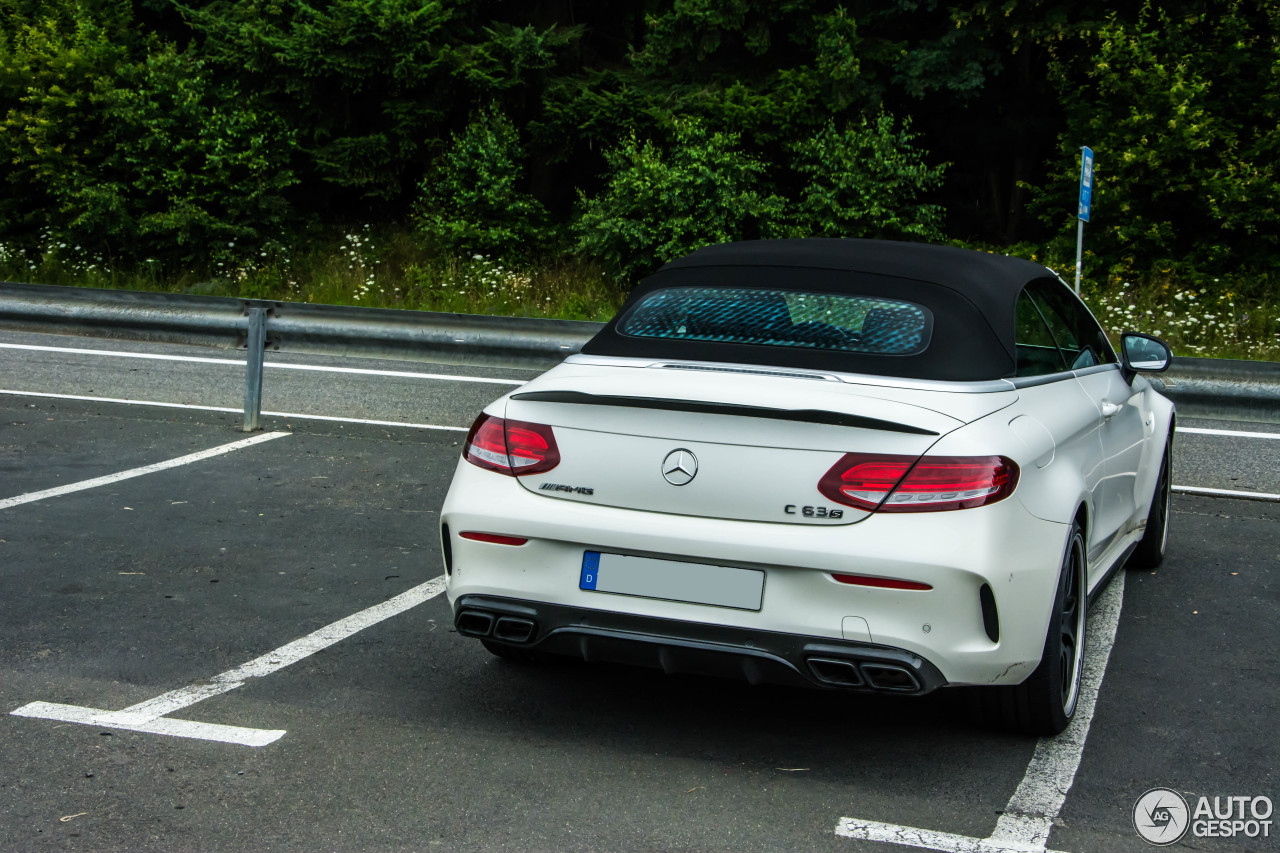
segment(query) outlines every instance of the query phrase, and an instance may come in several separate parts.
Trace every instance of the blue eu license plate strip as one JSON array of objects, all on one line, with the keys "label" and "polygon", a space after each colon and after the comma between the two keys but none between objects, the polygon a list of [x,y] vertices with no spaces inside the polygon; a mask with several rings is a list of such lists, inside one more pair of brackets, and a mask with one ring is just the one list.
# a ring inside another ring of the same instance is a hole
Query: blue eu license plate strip
[{"label": "blue eu license plate strip", "polygon": [[597,585],[600,556],[600,552],[587,551],[584,555],[580,584],[580,588],[584,590],[595,590]]},{"label": "blue eu license plate strip", "polygon": [[579,588],[587,591],[756,611],[761,610],[765,573],[760,570],[731,567],[700,563],[586,551],[583,558]]}]

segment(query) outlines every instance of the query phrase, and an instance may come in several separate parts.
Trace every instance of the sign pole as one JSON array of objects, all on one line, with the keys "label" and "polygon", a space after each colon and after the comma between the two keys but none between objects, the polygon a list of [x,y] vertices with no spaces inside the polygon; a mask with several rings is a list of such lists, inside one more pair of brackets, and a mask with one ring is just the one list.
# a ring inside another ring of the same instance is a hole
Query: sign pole
[{"label": "sign pole", "polygon": [[1077,249],[1075,271],[1075,293],[1079,297],[1081,288],[1082,262],[1082,251],[1085,219],[1078,219],[1077,244]]},{"label": "sign pole", "polygon": [[1089,221],[1094,167],[1094,155],[1090,148],[1082,146],[1081,171],[1078,211],[1077,249],[1075,279],[1075,291],[1078,297],[1080,290],[1082,270],[1082,257],[1084,226],[1085,222]]}]

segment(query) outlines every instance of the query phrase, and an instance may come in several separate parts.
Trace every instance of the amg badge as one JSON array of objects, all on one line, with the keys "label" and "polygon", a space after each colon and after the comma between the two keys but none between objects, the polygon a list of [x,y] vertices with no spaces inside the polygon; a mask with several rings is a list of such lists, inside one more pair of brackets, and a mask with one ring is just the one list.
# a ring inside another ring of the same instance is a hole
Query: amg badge
[{"label": "amg badge", "polygon": [[537,488],[541,491],[547,491],[573,493],[589,496],[594,494],[594,489],[590,487],[572,486],[553,483],[544,483]]}]

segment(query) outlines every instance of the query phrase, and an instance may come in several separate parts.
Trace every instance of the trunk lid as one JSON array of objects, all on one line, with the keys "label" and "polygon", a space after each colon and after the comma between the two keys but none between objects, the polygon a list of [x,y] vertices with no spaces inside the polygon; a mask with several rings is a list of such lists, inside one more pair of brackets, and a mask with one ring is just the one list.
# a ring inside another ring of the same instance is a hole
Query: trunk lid
[{"label": "trunk lid", "polygon": [[933,408],[943,403],[917,390],[926,406],[889,398],[884,389],[859,386],[817,374],[640,368],[566,363],[513,392],[507,400],[504,418],[552,426],[561,460],[552,471],[517,478],[523,487],[547,498],[661,513],[763,522],[828,525],[854,523],[869,513],[832,502],[817,491],[820,479],[847,451],[921,455],[943,435],[967,422]]}]

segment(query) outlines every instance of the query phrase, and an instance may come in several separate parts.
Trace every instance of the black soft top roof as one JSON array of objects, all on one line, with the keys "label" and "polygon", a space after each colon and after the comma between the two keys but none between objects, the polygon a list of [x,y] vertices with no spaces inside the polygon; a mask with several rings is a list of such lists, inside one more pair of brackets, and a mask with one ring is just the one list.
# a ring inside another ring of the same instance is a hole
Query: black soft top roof
[{"label": "black soft top roof", "polygon": [[[929,379],[973,381],[1013,376],[1016,364],[1014,340],[1016,298],[1031,280],[1056,277],[1049,269],[1028,260],[951,247],[879,240],[814,238],[739,242],[709,246],[668,264],[635,287],[620,312],[581,351],[592,354],[742,363]],[[618,323],[642,297],[657,290],[683,287],[779,288],[784,290],[844,293],[901,299],[927,306],[935,317],[930,345],[917,355],[892,355],[705,341],[647,338],[619,334]]]}]

